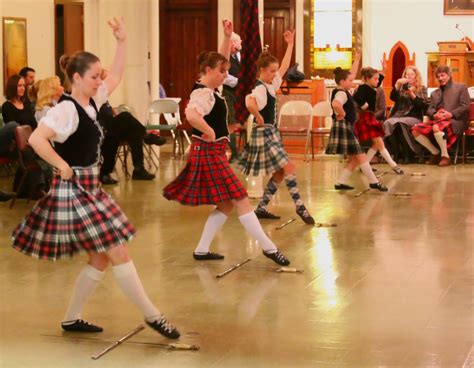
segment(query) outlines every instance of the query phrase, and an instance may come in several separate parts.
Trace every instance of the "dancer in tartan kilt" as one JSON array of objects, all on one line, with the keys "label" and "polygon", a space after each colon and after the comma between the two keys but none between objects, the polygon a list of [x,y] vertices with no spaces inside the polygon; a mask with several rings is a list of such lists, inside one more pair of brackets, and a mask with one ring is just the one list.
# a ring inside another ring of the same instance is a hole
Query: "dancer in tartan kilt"
[{"label": "dancer in tartan kilt", "polygon": [[353,86],[354,75],[358,65],[353,65],[352,72],[343,70],[339,67],[334,70],[337,87],[331,94],[331,104],[334,110],[333,119],[333,124],[331,128],[329,141],[326,150],[326,154],[338,154],[348,156],[349,160],[342,173],[338,181],[335,185],[335,189],[340,190],[351,190],[355,188],[347,184],[349,178],[358,165],[369,180],[370,188],[377,189],[381,191],[387,191],[388,189],[378,181],[373,172],[369,162],[354,132],[354,125],[356,118],[355,103],[349,91]]},{"label": "dancer in tartan kilt", "polygon": [[365,83],[359,86],[353,97],[359,108],[359,118],[355,124],[355,133],[359,141],[371,141],[372,145],[367,154],[367,159],[369,163],[378,151],[396,174],[403,175],[403,171],[392,158],[384,144],[383,138],[385,134],[382,124],[375,118],[376,100],[376,90],[381,84],[383,77],[376,69],[370,67],[366,67],[361,70],[361,75]]},{"label": "dancer in tartan kilt", "polygon": [[[117,41],[116,53],[108,77],[102,82],[101,77],[101,63],[97,56],[87,52],[78,52],[72,56],[67,66],[67,77],[72,83],[71,96],[65,96],[41,118],[29,141],[34,151],[57,170],[50,193],[39,201],[13,232],[13,248],[35,258],[54,260],[71,257],[82,250],[88,253],[88,263],[78,276],[68,309],[61,325],[64,330],[80,332],[103,332],[102,328],[81,319],[81,312],[86,301],[104,277],[107,266],[111,264],[115,280],[124,293],[144,313],[146,324],[169,338],[178,338],[180,334],[151,302],[145,292],[125,244],[133,237],[135,230],[121,210],[109,195],[101,190],[99,183],[99,169],[100,148],[104,134],[97,118],[98,111],[118,85],[123,74],[125,63],[126,35],[123,20],[114,19],[109,24]],[[53,149],[49,141],[55,141]]]},{"label": "dancer in tartan kilt", "polygon": [[192,143],[189,157],[186,166],[176,179],[164,188],[163,195],[169,200],[175,200],[182,204],[191,206],[204,205],[215,205],[216,207],[211,213],[206,223],[200,240],[193,254],[195,260],[213,260],[224,259],[223,255],[209,251],[210,245],[213,239],[235,207],[241,223],[250,235],[254,237],[262,247],[264,255],[280,265],[288,265],[290,262],[268,237],[263,230],[256,216],[253,211],[245,189],[232,170],[225,154],[225,149],[229,139],[229,132],[227,122],[227,109],[224,97],[217,90],[223,83],[227,76],[229,65],[228,58],[230,51],[230,39],[233,27],[231,21],[224,21],[224,40],[219,53],[215,52],[204,52],[199,55],[198,62],[201,76],[199,81],[194,85],[190,100],[185,112],[187,120],[193,127]]},{"label": "dancer in tartan kilt", "polygon": [[255,121],[251,136],[244,148],[239,165],[243,173],[254,176],[267,175],[271,176],[263,195],[255,211],[258,218],[267,219],[279,219],[280,217],[268,211],[267,206],[277,190],[280,183],[284,180],[296,207],[296,212],[306,224],[313,225],[315,222],[302,201],[297,184],[295,172],[296,168],[295,163],[290,160],[285,150],[277,127],[276,112],[276,93],[282,82],[282,77],[288,69],[294,45],[294,31],[286,31],[283,36],[288,45],[280,67],[278,60],[267,51],[263,52],[258,60],[259,78],[251,94],[246,97],[246,105],[251,114],[255,115]]}]

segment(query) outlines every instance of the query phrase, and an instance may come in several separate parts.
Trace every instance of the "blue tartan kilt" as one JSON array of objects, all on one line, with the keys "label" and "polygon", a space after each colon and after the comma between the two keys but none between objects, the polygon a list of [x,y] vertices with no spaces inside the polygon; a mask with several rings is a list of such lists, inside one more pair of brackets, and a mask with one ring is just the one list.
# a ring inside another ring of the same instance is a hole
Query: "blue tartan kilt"
[{"label": "blue tartan kilt", "polygon": [[354,155],[364,153],[356,136],[354,132],[353,125],[345,120],[339,121],[333,119],[333,123],[331,128],[329,140],[326,149],[326,154]]},{"label": "blue tartan kilt", "polygon": [[70,180],[64,180],[58,175],[54,176],[51,189],[46,196],[36,203],[31,211],[15,229],[12,234],[13,242],[13,248],[27,255],[41,259],[55,260],[71,257],[82,250],[91,253],[98,253],[105,252],[113,247],[124,244],[132,238],[136,230],[112,198],[101,189],[99,179],[99,169],[97,165],[86,167],[73,167],[74,174]]},{"label": "blue tartan kilt", "polygon": [[288,155],[284,149],[280,135],[277,129],[274,125],[267,124],[253,127],[251,137],[242,151],[238,166],[241,171],[246,175],[254,176],[265,175],[270,175],[278,171],[287,165],[289,161]]}]

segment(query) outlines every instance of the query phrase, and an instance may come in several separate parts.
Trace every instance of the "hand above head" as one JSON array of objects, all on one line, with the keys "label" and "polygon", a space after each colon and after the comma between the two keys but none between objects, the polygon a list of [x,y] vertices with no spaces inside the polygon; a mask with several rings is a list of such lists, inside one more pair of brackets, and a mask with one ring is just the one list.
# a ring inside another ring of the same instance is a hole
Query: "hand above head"
[{"label": "hand above head", "polygon": [[384,58],[383,58],[379,61],[381,61],[382,71],[383,74],[385,74],[387,70],[387,60]]},{"label": "hand above head", "polygon": [[288,30],[284,32],[283,36],[286,43],[290,45],[290,44],[294,44],[295,32],[294,30]]},{"label": "hand above head", "polygon": [[112,20],[108,21],[109,26],[112,28],[114,37],[119,41],[125,41],[126,37],[126,33],[123,18],[117,19],[115,16]]},{"label": "hand above head", "polygon": [[222,21],[224,33],[225,36],[230,38],[232,34],[233,30],[233,25],[231,21],[227,20],[224,20]]}]

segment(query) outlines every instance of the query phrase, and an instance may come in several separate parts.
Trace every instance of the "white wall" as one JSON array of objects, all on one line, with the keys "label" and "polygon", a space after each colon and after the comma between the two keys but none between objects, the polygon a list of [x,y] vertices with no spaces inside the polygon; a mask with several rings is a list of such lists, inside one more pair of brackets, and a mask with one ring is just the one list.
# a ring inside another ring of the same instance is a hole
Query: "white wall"
[{"label": "white wall", "polygon": [[426,52],[439,50],[436,41],[443,41],[458,40],[462,38],[462,34],[454,27],[457,22],[467,35],[472,39],[474,34],[474,16],[461,16],[443,15],[443,0],[363,0],[363,54],[364,66],[370,65],[377,68],[381,67],[379,62],[385,51],[388,55],[392,46],[398,41],[402,41],[407,47],[411,56],[414,51],[416,55],[416,64],[422,74],[425,85],[427,81],[427,59]]},{"label": "white wall", "polygon": [[[36,74],[38,78],[42,78],[54,75],[55,70],[54,57],[54,0],[0,0],[0,17],[18,17],[27,19],[27,47],[28,65],[36,70]],[[3,51],[0,60],[0,86],[3,86]],[[5,100],[2,87],[0,102]],[[3,40],[2,28],[0,24],[0,38]]]}]

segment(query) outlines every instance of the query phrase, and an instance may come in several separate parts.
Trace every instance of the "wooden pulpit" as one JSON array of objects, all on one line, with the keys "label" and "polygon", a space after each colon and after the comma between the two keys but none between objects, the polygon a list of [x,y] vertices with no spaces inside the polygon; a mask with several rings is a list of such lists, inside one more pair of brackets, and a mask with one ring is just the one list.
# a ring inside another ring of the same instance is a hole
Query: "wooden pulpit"
[{"label": "wooden pulpit", "polygon": [[428,64],[428,87],[438,87],[435,72],[438,65],[445,65],[451,68],[452,72],[452,81],[459,83],[463,83],[469,86],[474,85],[474,51],[470,50],[470,42],[467,40],[463,40],[459,41],[438,41],[439,52],[427,52]]}]

